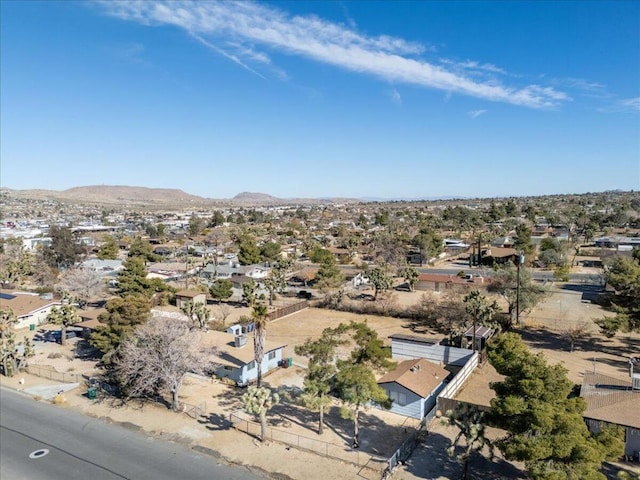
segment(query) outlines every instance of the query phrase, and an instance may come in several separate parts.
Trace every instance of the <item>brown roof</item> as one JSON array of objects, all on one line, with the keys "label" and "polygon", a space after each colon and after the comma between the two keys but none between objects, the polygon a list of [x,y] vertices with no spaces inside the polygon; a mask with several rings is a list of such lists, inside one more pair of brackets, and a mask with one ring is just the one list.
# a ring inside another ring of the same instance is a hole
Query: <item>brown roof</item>
[{"label": "brown roof", "polygon": [[501,247],[492,247],[484,252],[482,257],[503,258],[518,255],[519,251],[513,248]]},{"label": "brown roof", "polygon": [[194,298],[200,295],[205,295],[206,297],[206,293],[200,291],[194,290],[185,290],[187,289],[177,292],[176,295],[177,297],[192,298]]},{"label": "brown roof", "polygon": [[330,246],[327,249],[330,253],[340,255],[346,255],[350,254],[350,252],[347,248]]},{"label": "brown roof", "polygon": [[583,383],[580,394],[586,401],[587,407],[583,415],[584,417],[609,423],[640,429],[640,395],[640,391],[631,389],[631,380],[624,380],[592,372],[585,372]]},{"label": "brown roof", "polygon": [[433,390],[449,375],[449,372],[442,367],[436,364],[423,359],[413,359],[404,361],[399,363],[396,369],[386,374],[378,380],[377,384],[392,383],[396,383],[413,392],[423,398],[428,397]]},{"label": "brown roof", "polygon": [[83,310],[81,309],[77,311],[78,314],[83,321],[79,323],[85,322],[91,320],[96,320],[100,314],[105,313],[107,310],[104,308],[95,308]]},{"label": "brown roof", "polygon": [[19,292],[3,289],[0,291],[2,294],[0,301],[0,307],[9,307],[18,318],[25,316],[52,305],[60,305],[60,301],[54,298],[46,300],[41,298],[38,294],[33,294],[26,292]]},{"label": "brown roof", "polygon": [[98,327],[103,326],[105,326],[105,324],[101,322],[96,318],[95,318],[73,324],[74,327],[84,328],[92,330],[94,330]]}]

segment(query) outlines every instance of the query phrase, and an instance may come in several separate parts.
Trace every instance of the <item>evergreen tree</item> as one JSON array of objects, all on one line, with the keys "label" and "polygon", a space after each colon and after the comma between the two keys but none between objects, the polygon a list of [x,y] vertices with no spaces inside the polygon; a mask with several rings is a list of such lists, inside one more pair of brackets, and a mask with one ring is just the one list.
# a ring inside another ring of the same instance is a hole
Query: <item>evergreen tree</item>
[{"label": "evergreen tree", "polygon": [[219,302],[229,299],[233,294],[233,285],[230,279],[218,279],[210,286],[209,290],[210,296]]},{"label": "evergreen tree", "polygon": [[119,248],[115,238],[110,235],[106,235],[103,240],[104,242],[99,248],[97,255],[98,258],[102,260],[114,260],[118,258]]},{"label": "evergreen tree", "polygon": [[239,250],[238,255],[238,259],[241,265],[250,265],[259,263],[261,260],[261,255],[260,250],[256,244],[255,240],[251,235],[245,234],[239,238],[238,243]]},{"label": "evergreen tree", "polygon": [[295,347],[295,354],[309,358],[308,368],[304,381],[304,388],[301,400],[305,406],[319,412],[318,427],[318,434],[322,436],[324,425],[324,411],[332,402],[330,394],[332,387],[332,382],[337,372],[335,363],[336,357],[336,347],[346,344],[346,340],[340,338],[346,327],[342,326],[335,329],[328,328],[323,330],[321,338],[315,340],[307,339],[304,344]]},{"label": "evergreen tree", "polygon": [[103,362],[108,364],[112,355],[123,341],[132,333],[135,327],[146,322],[149,318],[151,307],[150,300],[145,295],[139,294],[132,294],[124,297],[117,297],[109,300],[105,306],[106,312],[102,313],[99,317],[100,322],[104,324],[96,329],[89,339],[90,344],[104,354]]},{"label": "evergreen tree", "polygon": [[617,314],[613,317],[608,316],[596,322],[606,336],[611,337],[619,330],[627,332],[634,331],[640,331],[640,249],[637,248],[633,250],[631,258],[620,256],[615,257],[607,267],[605,275],[607,283],[615,289],[615,294],[611,296],[611,309]]},{"label": "evergreen tree", "polygon": [[342,416],[353,419],[353,427],[352,448],[359,448],[359,413],[373,401],[384,408],[391,408],[391,402],[385,390],[378,385],[375,376],[374,371],[386,371],[395,365],[390,359],[391,355],[390,349],[385,348],[376,331],[370,328],[365,322],[361,323],[352,322],[348,327],[342,325],[338,327],[351,333],[351,340],[356,344],[347,360],[338,360],[337,365],[336,387],[340,398],[346,406],[341,409]]},{"label": "evergreen tree", "polygon": [[51,244],[42,249],[45,260],[49,266],[59,269],[69,268],[79,261],[82,254],[85,253],[85,248],[76,241],[70,228],[58,226],[50,226],[49,235],[51,239]]},{"label": "evergreen tree", "polygon": [[156,262],[159,260],[159,256],[154,253],[151,245],[149,241],[140,237],[136,237],[132,242],[129,248],[128,255],[129,258],[141,258],[144,265],[147,262]]},{"label": "evergreen tree", "polygon": [[281,255],[281,247],[279,243],[273,242],[267,242],[261,246],[260,251],[261,261],[274,261],[279,259]]},{"label": "evergreen tree", "polygon": [[497,338],[489,347],[489,359],[498,372],[506,378],[502,381],[490,385],[497,395],[491,402],[491,419],[494,425],[507,431],[507,436],[497,441],[497,445],[507,459],[523,462],[534,480],[559,480],[606,479],[599,471],[608,449],[590,434],[582,417],[585,406],[583,398],[570,396],[573,385],[566,377],[566,369],[559,365],[548,366],[543,354],[531,354],[516,333],[505,333]]}]

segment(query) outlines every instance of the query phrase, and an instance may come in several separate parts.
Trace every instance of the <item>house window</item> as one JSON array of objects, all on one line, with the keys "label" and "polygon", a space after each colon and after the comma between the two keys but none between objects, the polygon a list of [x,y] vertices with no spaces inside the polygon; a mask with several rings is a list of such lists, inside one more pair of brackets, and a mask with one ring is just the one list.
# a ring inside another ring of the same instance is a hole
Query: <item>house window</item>
[{"label": "house window", "polygon": [[225,365],[224,368],[225,371],[231,371],[234,369],[230,366]]},{"label": "house window", "polygon": [[407,403],[406,397],[406,393],[400,392],[395,391],[391,389],[387,391],[388,395],[389,398],[396,404],[400,406],[406,405]]},{"label": "house window", "polygon": [[275,359],[276,355],[275,351],[273,351],[268,353],[268,360],[271,360]]},{"label": "house window", "polygon": [[252,361],[247,364],[247,370],[253,370],[256,366],[256,365],[255,361]]}]

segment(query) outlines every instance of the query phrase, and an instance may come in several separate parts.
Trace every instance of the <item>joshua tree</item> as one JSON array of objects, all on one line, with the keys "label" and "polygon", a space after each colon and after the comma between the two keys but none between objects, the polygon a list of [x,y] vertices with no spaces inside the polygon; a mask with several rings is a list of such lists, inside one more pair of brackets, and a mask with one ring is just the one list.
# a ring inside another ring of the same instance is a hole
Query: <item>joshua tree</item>
[{"label": "joshua tree", "polygon": [[242,400],[248,413],[258,416],[261,424],[261,442],[266,441],[266,429],[267,427],[266,414],[273,406],[279,402],[279,397],[278,393],[272,393],[270,389],[263,387],[249,386],[247,392],[242,396]]}]

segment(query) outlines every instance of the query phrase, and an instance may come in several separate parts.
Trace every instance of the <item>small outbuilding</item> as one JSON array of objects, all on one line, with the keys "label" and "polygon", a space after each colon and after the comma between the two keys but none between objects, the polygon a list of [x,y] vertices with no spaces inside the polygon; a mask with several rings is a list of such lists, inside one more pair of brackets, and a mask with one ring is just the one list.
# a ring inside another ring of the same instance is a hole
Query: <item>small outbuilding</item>
[{"label": "small outbuilding", "polygon": [[[475,328],[476,351],[481,351],[485,349],[488,340],[494,335],[495,331],[487,326],[477,325]],[[473,349],[474,327],[472,326],[464,333],[462,342],[463,342],[462,346],[465,348]]]},{"label": "small outbuilding", "polygon": [[177,292],[175,297],[176,299],[176,307],[181,308],[189,302],[191,302],[194,304],[198,303],[207,304],[206,299],[206,293],[200,291],[192,290],[182,290]]}]

